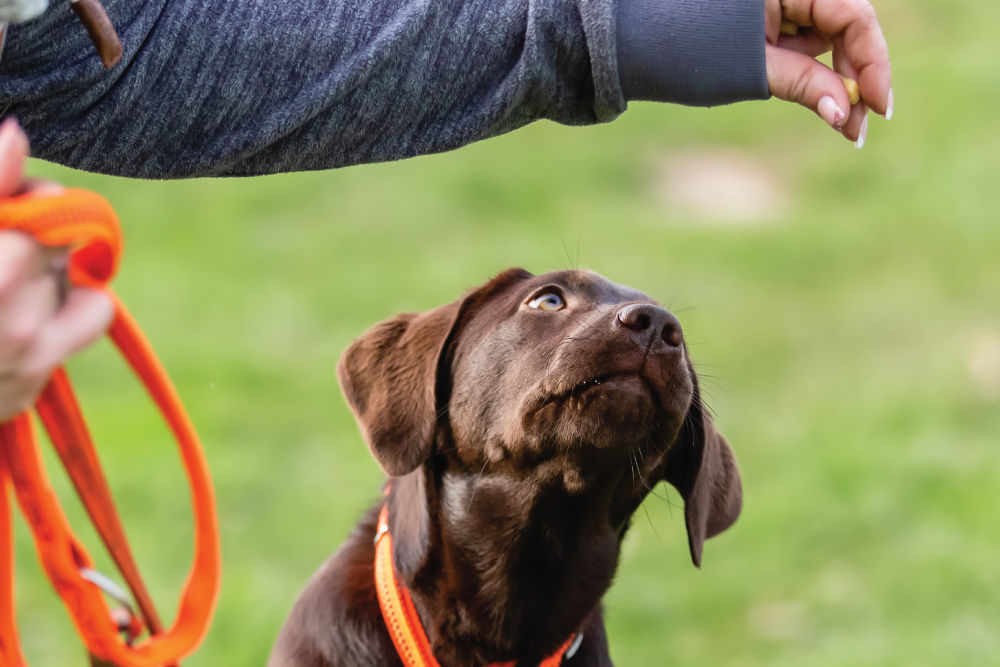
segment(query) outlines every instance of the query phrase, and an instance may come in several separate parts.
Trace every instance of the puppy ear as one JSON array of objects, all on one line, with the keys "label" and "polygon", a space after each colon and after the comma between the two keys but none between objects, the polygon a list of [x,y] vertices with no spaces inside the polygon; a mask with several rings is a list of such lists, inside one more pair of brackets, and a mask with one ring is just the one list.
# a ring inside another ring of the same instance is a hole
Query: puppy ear
[{"label": "puppy ear", "polygon": [[337,371],[342,390],[360,426],[363,435],[377,461],[389,476],[401,476],[414,470],[431,456],[441,406],[446,405],[450,382],[450,343],[475,309],[511,283],[532,276],[522,269],[510,269],[457,301],[423,313],[407,313],[377,324],[352,343],[340,358]]},{"label": "puppy ear", "polygon": [[440,354],[455,322],[460,304],[455,302],[424,313],[407,313],[375,325],[349,346],[340,359],[337,371],[342,390],[360,426],[363,435],[377,461],[389,476],[403,475],[413,470],[429,457],[436,423],[435,385]]},{"label": "puppy ear", "polygon": [[685,502],[685,518],[691,557],[694,564],[700,568],[703,542],[730,527],[739,516],[742,505],[742,490],[740,476],[732,449],[724,437],[716,429],[702,405],[696,385],[693,401],[682,426],[678,440],[668,453],[664,478],[678,489]]}]

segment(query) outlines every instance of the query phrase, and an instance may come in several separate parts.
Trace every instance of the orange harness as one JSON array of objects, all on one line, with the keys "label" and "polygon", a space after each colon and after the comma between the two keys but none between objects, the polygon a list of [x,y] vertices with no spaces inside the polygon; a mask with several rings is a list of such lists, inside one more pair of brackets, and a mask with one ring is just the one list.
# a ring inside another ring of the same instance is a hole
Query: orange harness
[{"label": "orange harness", "polygon": [[[386,502],[380,513],[375,538],[375,582],[382,615],[398,654],[405,667],[439,667],[408,591],[397,579],[392,558],[392,539],[388,526],[388,506]],[[559,667],[564,657],[571,658],[579,647],[583,635],[577,632],[553,654],[541,662],[539,667]],[[514,667],[516,660],[502,663],[495,663],[488,667]]]},{"label": "orange harness", "polygon": [[[95,572],[92,559],[72,531],[45,474],[29,414],[25,413],[0,426],[0,666],[19,667],[26,665],[18,643],[14,613],[12,529],[6,489],[11,485],[33,535],[39,558],[93,659],[124,667],[164,667],[189,654],[204,637],[218,597],[221,557],[213,490],[200,443],[174,389],[148,342],[122,303],[111,292],[116,314],[108,334],[147,390],[176,438],[191,488],[195,525],[194,561],[181,595],[176,623],[164,632],[137,568],[69,379],[61,368],[55,371],[36,404],[36,411],[100,535],[132,593],[151,636],[133,644],[143,624],[130,616],[116,622],[102,592],[110,590],[104,577]],[[69,189],[59,196],[24,195],[0,201],[0,228],[25,232],[45,246],[71,246],[69,278],[73,284],[103,289],[115,274],[123,246],[115,212],[103,198],[89,191]]]}]

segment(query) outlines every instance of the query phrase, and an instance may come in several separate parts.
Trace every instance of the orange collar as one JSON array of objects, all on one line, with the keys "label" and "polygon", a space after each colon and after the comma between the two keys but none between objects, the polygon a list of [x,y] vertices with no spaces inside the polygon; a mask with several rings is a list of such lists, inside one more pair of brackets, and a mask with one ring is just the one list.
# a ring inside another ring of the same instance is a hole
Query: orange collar
[{"label": "orange collar", "polygon": [[[423,628],[408,590],[397,579],[392,559],[392,539],[388,526],[388,502],[380,512],[375,538],[375,583],[383,619],[398,653],[405,667],[440,667],[432,652],[429,641]],[[539,667],[559,667],[564,657],[570,659],[579,647],[583,633],[575,633],[553,654],[541,662]],[[516,660],[503,663],[495,663],[488,667],[514,667]]]}]

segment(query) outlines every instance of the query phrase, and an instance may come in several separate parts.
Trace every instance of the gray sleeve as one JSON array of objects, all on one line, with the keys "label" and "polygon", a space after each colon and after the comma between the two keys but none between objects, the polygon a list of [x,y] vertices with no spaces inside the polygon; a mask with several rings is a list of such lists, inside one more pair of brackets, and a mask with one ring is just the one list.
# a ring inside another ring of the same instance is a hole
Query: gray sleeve
[{"label": "gray sleeve", "polygon": [[769,95],[764,57],[764,9],[762,0],[619,0],[617,53],[623,95],[629,100],[650,100],[703,106],[722,104],[748,99],[766,99]]},{"label": "gray sleeve", "polygon": [[[713,59],[715,70],[699,72],[698,57],[679,47],[664,50],[658,37],[635,21],[643,3],[671,5],[700,2],[704,6],[717,0],[624,0],[621,7],[613,0],[225,0],[108,0],[105,4],[125,46],[122,62],[105,72],[65,0],[56,0],[40,19],[11,27],[0,67],[0,112],[17,117],[28,132],[35,156],[92,171],[150,178],[257,174],[338,167],[447,150],[545,118],[572,125],[609,121],[625,110],[627,90],[644,98],[673,81],[687,81],[676,101],[710,103],[760,94],[734,85],[721,58]],[[739,37],[759,47],[759,67],[763,68],[763,30],[746,11]],[[679,32],[690,36],[677,44],[697,41],[698,28],[689,22]],[[653,12],[669,27],[673,15],[661,7]],[[658,78],[647,73],[662,67],[671,72]],[[762,0],[723,0],[728,3],[760,4]]]}]

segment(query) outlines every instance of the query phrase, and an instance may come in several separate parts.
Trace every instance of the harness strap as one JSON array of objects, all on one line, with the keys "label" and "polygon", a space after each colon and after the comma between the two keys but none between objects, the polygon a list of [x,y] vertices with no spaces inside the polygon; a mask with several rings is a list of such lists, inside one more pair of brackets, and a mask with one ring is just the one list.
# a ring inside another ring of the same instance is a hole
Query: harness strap
[{"label": "harness strap", "polygon": [[[203,638],[217,600],[221,563],[217,521],[210,478],[198,438],[162,366],[124,305],[110,292],[116,313],[109,331],[110,338],[147,389],[178,442],[191,489],[195,523],[194,561],[181,595],[177,620],[165,633],[140,576],[68,377],[61,369],[54,372],[35,407],[105,545],[133,593],[151,636],[133,646],[123,640],[100,588],[93,582],[93,561],[70,527],[43,469],[30,418],[25,413],[0,426],[0,577],[5,585],[0,584],[0,665],[17,667],[25,664],[17,640],[13,601],[13,557],[6,489],[12,486],[35,539],[37,554],[95,662],[103,662],[124,667],[163,667],[190,653]],[[32,235],[43,245],[72,247],[68,273],[71,283],[102,289],[115,274],[123,247],[116,217],[109,204],[95,193],[71,189],[58,196],[25,195],[0,201],[0,228],[18,230]],[[141,626],[133,625],[130,635],[141,631]]]},{"label": "harness strap", "polygon": [[[388,525],[388,501],[380,511],[375,538],[375,559],[374,566],[376,590],[383,618],[397,652],[405,667],[440,667],[434,656],[428,639],[418,616],[409,592],[396,575],[392,557],[392,538]],[[564,655],[568,658],[577,650],[582,634],[576,633],[560,646],[555,652],[540,663],[538,667],[559,667],[562,663]],[[491,664],[489,667],[515,667],[516,661]]]}]

